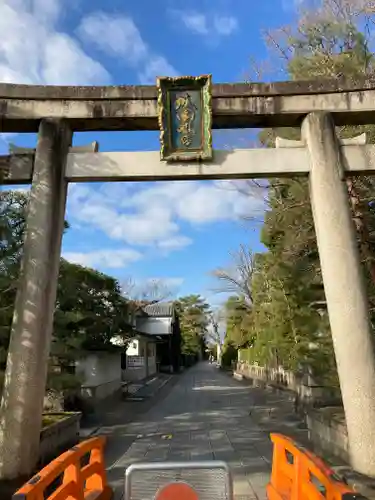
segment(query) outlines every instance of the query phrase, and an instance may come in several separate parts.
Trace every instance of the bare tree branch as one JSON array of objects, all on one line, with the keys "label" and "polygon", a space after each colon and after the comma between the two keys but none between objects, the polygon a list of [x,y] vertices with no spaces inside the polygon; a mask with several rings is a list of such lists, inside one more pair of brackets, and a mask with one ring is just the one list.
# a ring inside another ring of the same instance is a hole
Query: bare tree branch
[{"label": "bare tree branch", "polygon": [[144,283],[136,283],[130,276],[121,283],[121,287],[123,295],[134,302],[139,305],[152,304],[158,303],[167,300],[172,296],[172,292],[164,282],[162,279],[156,279],[148,280]]},{"label": "bare tree branch", "polygon": [[247,249],[245,245],[241,245],[239,251],[231,253],[232,263],[229,268],[219,268],[213,271],[212,275],[220,282],[224,285],[216,290],[216,292],[227,292],[236,294],[244,297],[246,303],[250,306],[252,302],[252,288],[251,290],[252,277],[254,270],[254,256],[251,250]]}]

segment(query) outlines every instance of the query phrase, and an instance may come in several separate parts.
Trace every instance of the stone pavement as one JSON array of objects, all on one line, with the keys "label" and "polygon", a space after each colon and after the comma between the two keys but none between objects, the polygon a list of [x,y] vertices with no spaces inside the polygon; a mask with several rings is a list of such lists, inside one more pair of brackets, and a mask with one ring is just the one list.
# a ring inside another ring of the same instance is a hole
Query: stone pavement
[{"label": "stone pavement", "polygon": [[[96,409],[95,413],[86,416],[86,418],[81,420],[80,437],[83,440],[99,433],[103,427],[107,428],[107,435],[110,427],[115,428],[119,425],[123,425],[138,417],[139,413],[146,411],[151,402],[151,398],[160,392],[166,384],[170,382],[172,376],[160,373],[158,375],[144,381],[129,384],[128,393],[125,397],[121,397],[118,393],[113,399],[109,398]],[[145,400],[145,404],[130,404],[134,401],[142,401]]]},{"label": "stone pavement", "polygon": [[100,434],[110,433],[111,437],[107,452],[108,478],[115,491],[115,500],[122,498],[124,475],[127,466],[135,462],[173,460],[224,460],[231,468],[233,477],[235,498],[239,500],[252,499],[264,500],[267,496],[265,488],[270,476],[272,451],[272,446],[267,434],[255,423],[250,414],[254,404],[252,392],[247,386],[240,384],[214,366],[207,363],[200,363],[177,377],[177,381],[166,397],[156,403],[145,413],[126,425],[100,429]]}]

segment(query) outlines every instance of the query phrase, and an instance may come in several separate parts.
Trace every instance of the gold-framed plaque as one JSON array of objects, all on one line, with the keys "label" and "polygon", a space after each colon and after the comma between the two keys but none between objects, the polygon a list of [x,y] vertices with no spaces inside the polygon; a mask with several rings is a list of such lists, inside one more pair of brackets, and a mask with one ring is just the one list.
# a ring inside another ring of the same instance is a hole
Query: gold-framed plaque
[{"label": "gold-framed plaque", "polygon": [[163,77],[157,78],[159,125],[160,129],[160,139],[161,147],[160,152],[161,160],[173,162],[190,161],[208,161],[212,159],[212,84],[211,75],[201,75],[203,76]]}]

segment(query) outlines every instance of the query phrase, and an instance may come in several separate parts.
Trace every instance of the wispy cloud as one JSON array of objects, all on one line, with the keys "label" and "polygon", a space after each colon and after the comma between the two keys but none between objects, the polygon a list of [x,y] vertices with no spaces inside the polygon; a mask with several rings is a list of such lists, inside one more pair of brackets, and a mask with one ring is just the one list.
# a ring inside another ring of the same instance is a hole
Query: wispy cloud
[{"label": "wispy cloud", "polygon": [[178,76],[177,70],[162,56],[150,56],[146,61],[142,69],[138,70],[138,76],[141,83],[150,84],[155,84],[156,78],[158,76],[167,76],[171,77]]},{"label": "wispy cloud", "polygon": [[[181,226],[188,224],[193,228],[217,222],[236,220],[243,216],[260,216],[264,209],[263,198],[243,194],[230,183],[223,182],[192,182],[158,183],[141,189],[130,185],[114,186],[111,194],[111,185],[103,185],[99,187],[90,187],[80,184],[70,185],[68,201],[68,220],[100,231],[113,240],[120,241],[132,246],[151,247],[163,254],[179,250],[193,243],[190,235],[183,234]],[[124,186],[122,194],[120,187]]]},{"label": "wispy cloud", "polygon": [[201,36],[210,43],[214,43],[220,41],[221,38],[230,36],[240,27],[237,18],[232,15],[219,14],[191,10],[171,9],[169,12],[175,22],[182,24],[190,33]]},{"label": "wispy cloud", "polygon": [[100,83],[105,84],[110,82],[110,75],[103,66],[84,51],[77,40],[67,34],[57,29],[57,21],[62,12],[63,0],[35,0],[31,2],[27,0],[1,0],[0,5],[0,81],[13,83],[75,85]]},{"label": "wispy cloud", "polygon": [[113,268],[113,269],[126,267],[131,264],[138,261],[142,258],[142,254],[133,249],[126,248],[124,249],[113,249],[109,248],[107,249],[102,249],[97,251],[85,252],[72,252],[68,251],[63,253],[63,257],[70,262],[93,268],[99,267],[106,268]]},{"label": "wispy cloud", "polygon": [[[0,0],[0,82],[26,84],[75,85],[106,84],[111,83],[111,78],[108,72],[102,64],[88,55],[76,39],[58,29],[58,22],[62,17],[64,4],[62,0]],[[0,151],[5,152],[8,148],[9,140],[16,136],[0,134]]]},{"label": "wispy cloud", "polygon": [[238,22],[236,18],[232,16],[215,16],[213,22],[215,32],[219,35],[224,36],[228,36],[230,35],[238,29]]},{"label": "wispy cloud", "polygon": [[119,56],[126,59],[130,63],[135,64],[144,60],[148,53],[148,48],[132,18],[123,16],[111,16],[103,12],[95,12],[82,19],[81,23],[78,29],[78,34],[83,40],[92,44],[97,47],[110,56]]},{"label": "wispy cloud", "polygon": [[137,71],[138,77],[141,83],[148,84],[154,84],[157,76],[177,76],[178,72],[167,60],[164,56],[154,52],[143,39],[141,34],[133,19],[129,16],[112,16],[100,11],[90,14],[82,20],[77,32],[80,38],[85,42],[94,45],[107,55],[118,58],[120,56],[122,60]]},{"label": "wispy cloud", "polygon": [[206,15],[198,12],[193,12],[175,11],[175,15],[178,16],[187,29],[195,34],[204,35],[208,35],[210,32],[208,25],[208,20]]}]

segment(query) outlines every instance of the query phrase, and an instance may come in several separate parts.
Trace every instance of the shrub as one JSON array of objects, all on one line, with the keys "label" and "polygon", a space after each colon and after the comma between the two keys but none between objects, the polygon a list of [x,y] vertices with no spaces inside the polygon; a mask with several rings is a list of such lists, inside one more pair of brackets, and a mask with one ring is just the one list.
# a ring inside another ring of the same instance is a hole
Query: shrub
[{"label": "shrub", "polygon": [[231,341],[226,344],[224,344],[223,350],[221,358],[221,364],[223,368],[227,368],[231,367],[233,362],[237,361],[237,350],[233,342],[232,343]]}]

